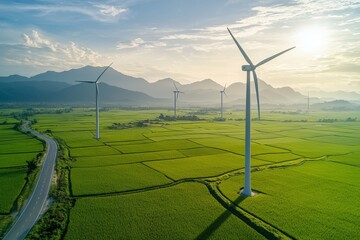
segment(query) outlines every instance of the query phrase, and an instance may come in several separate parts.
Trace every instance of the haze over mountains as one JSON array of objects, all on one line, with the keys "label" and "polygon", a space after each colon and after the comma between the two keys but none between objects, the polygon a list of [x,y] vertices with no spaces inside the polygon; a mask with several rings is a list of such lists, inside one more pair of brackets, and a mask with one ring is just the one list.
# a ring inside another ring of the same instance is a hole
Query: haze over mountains
[{"label": "haze over mountains", "polygon": [[[126,106],[152,105],[157,106],[172,106],[173,92],[175,83],[179,90],[185,92],[179,96],[179,104],[185,106],[206,106],[210,107],[219,105],[220,97],[220,91],[224,87],[210,79],[207,79],[189,84],[182,84],[170,78],[164,79],[151,83],[142,78],[136,78],[121,73],[110,67],[107,72],[101,77],[100,92],[100,101],[103,103],[114,103]],[[30,77],[30,78],[18,75],[13,75],[6,77],[0,77],[0,101],[5,102],[72,103],[93,103],[95,96],[94,85],[88,84],[80,84],[75,81],[91,81],[96,79],[99,74],[103,71],[104,67],[97,67],[87,66],[82,68],[61,72],[56,72],[50,71]],[[259,79],[260,100],[262,105],[278,105],[307,104],[307,97],[289,87],[275,88]],[[228,106],[235,105],[244,105],[245,101],[245,84],[240,82],[231,84],[227,87],[224,101]],[[354,92],[350,93],[343,92],[328,94],[321,92],[316,94],[311,92],[311,103],[320,103],[323,101],[316,96],[327,97],[327,100],[342,99],[356,101],[360,101],[360,94]],[[252,104],[256,103],[254,94],[252,97]],[[254,88],[252,83],[252,93],[255,93]]]}]

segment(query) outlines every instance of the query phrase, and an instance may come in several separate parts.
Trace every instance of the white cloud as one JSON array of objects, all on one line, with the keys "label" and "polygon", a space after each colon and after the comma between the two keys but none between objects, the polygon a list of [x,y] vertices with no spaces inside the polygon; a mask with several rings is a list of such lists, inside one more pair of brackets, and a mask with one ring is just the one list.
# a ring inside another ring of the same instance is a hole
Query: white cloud
[{"label": "white cloud", "polygon": [[62,52],[70,59],[72,59],[72,62],[76,63],[80,63],[95,64],[97,59],[100,58],[100,54],[90,49],[91,48],[81,47],[77,46],[77,44],[73,42],[68,43],[70,44],[61,47],[61,52]]},{"label": "white cloud", "polygon": [[40,13],[43,15],[54,15],[60,13],[62,18],[66,18],[67,15],[64,15],[64,13],[75,13],[90,17],[96,21],[105,22],[113,22],[118,20],[120,16],[121,16],[129,10],[120,6],[104,5],[105,4],[99,5],[92,5],[84,1],[85,4],[81,6],[74,4],[76,3],[71,4],[71,2],[66,4],[56,4],[56,2],[51,4],[46,5],[36,4],[15,4],[11,3],[5,4],[0,3],[0,10],[10,12],[17,12],[22,13],[26,11],[35,11]]},{"label": "white cloud", "polygon": [[135,38],[137,39],[133,39],[130,43],[119,43],[116,48],[119,50],[135,48],[143,44],[144,42],[144,40],[140,38]]},{"label": "white cloud", "polygon": [[55,52],[56,52],[56,44],[52,43],[47,39],[40,37],[38,31],[34,30],[32,30],[32,35],[23,34],[24,40],[24,45],[28,47],[32,47],[37,48],[46,47],[50,49]]},{"label": "white cloud", "polygon": [[100,13],[104,15],[109,15],[114,17],[122,13],[124,13],[128,10],[127,9],[119,7],[106,5],[94,5],[100,9]]},{"label": "white cloud", "polygon": [[148,48],[164,47],[168,45],[167,44],[163,42],[159,41],[152,41],[146,42],[141,38],[136,38],[131,41],[132,42],[126,43],[119,43],[116,47],[118,50],[131,49],[139,47]]},{"label": "white cloud", "polygon": [[[7,57],[7,61],[11,62],[18,64],[16,61],[11,61],[15,59],[18,60],[23,64],[27,65],[44,66],[51,66],[68,68],[70,67],[86,65],[92,65],[96,64],[98,60],[102,57],[99,53],[89,48],[79,46],[74,42],[70,41],[69,43],[65,44],[61,44],[57,42],[52,41],[43,36],[37,31],[33,29],[32,34],[23,34],[23,43],[19,48],[25,48],[26,51],[19,51],[19,49],[16,49],[17,55],[13,56],[14,59],[10,56]],[[10,48],[15,46],[7,46]],[[22,61],[18,59],[24,59]]]}]

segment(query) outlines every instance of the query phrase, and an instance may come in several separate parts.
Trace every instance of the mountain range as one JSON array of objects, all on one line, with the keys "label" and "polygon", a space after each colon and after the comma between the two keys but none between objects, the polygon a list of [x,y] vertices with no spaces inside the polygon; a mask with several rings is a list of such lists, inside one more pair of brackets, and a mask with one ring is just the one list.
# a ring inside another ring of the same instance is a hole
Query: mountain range
[{"label": "mountain range", "polygon": [[[161,79],[153,83],[151,83],[142,78],[137,78],[123,74],[110,67],[107,72],[101,77],[100,92],[100,99],[102,103],[116,103],[120,105],[131,106],[172,106],[173,93],[175,84],[179,90],[185,93],[179,95],[179,106],[205,106],[209,107],[218,106],[220,101],[220,92],[224,87],[210,79],[195,82],[188,84],[182,84],[170,78]],[[86,66],[81,68],[60,72],[49,71],[30,77],[26,77],[18,75],[13,75],[5,77],[0,77],[0,102],[37,102],[41,103],[45,102],[50,103],[94,103],[95,93],[94,85],[88,84],[80,84],[75,81],[93,81],[103,71],[104,67],[98,67]],[[289,87],[275,88],[259,79],[259,88],[260,100],[262,105],[278,105],[307,104],[307,97]],[[224,102],[230,105],[244,105],[245,101],[245,83],[237,82],[227,86]],[[321,99],[317,98],[315,94],[311,94],[311,103],[322,103]],[[352,93],[352,100],[360,100],[360,94],[357,99],[357,93]],[[252,104],[256,104],[256,99],[254,94],[252,94]],[[347,95],[342,91],[342,96]],[[255,93],[253,85],[252,93]]]}]

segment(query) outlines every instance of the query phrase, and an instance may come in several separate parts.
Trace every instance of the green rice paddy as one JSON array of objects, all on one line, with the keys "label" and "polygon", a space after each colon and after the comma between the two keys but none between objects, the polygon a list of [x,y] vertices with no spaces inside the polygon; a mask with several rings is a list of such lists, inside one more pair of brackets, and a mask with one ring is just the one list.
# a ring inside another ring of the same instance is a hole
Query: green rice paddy
[{"label": "green rice paddy", "polygon": [[[257,239],[278,236],[301,239],[356,239],[360,234],[358,226],[360,222],[360,145],[360,122],[344,122],[347,117],[360,118],[359,112],[294,114],[264,112],[262,121],[252,121],[252,185],[256,195],[250,198],[239,198],[239,192],[243,185],[244,159],[244,121],[228,120],[224,122],[211,121],[217,114],[200,116],[205,120],[195,122],[187,121],[166,122],[146,127],[113,130],[109,128],[114,123],[125,123],[147,119],[154,119],[161,113],[171,116],[171,110],[108,110],[100,113],[101,125],[101,140],[95,140],[95,111],[91,109],[73,109],[71,113],[55,114],[40,114],[33,116],[39,122],[32,127],[44,132],[50,130],[53,136],[64,140],[73,161],[69,164],[70,170],[71,196],[75,203],[70,212],[70,220],[65,239]],[[326,123],[317,121],[317,119],[338,118],[340,122]],[[233,119],[244,118],[244,112],[232,113]]]},{"label": "green rice paddy", "polygon": [[0,169],[0,184],[1,188],[0,207],[0,213],[5,214],[9,214],[15,200],[17,198],[21,191],[25,183],[26,171],[26,169],[22,168],[10,168],[8,169]]},{"label": "green rice paddy", "polygon": [[102,197],[93,197],[81,198],[77,200],[76,206],[71,213],[69,229],[65,239],[184,239],[224,239],[224,235],[228,239],[265,239],[261,235],[251,228],[220,205],[211,197],[206,187],[198,183],[184,183],[174,186],[151,191],[131,194]]},{"label": "green rice paddy", "polygon": [[8,222],[7,217],[11,210],[16,199],[17,199],[26,183],[27,169],[27,162],[35,158],[37,154],[43,150],[43,146],[41,142],[31,136],[18,131],[13,128],[18,121],[11,118],[6,118],[6,124],[1,124],[0,127],[0,214],[4,216],[3,218]]}]

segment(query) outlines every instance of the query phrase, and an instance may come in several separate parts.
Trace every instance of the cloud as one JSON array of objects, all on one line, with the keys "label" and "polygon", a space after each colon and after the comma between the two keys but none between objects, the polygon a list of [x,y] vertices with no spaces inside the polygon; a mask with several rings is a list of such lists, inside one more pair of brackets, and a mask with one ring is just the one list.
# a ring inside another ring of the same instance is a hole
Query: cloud
[{"label": "cloud", "polygon": [[[84,47],[80,47],[75,43],[71,41],[67,44],[60,44],[52,41],[40,35],[38,31],[32,29],[32,34],[30,35],[23,33],[24,41],[23,45],[28,48],[36,48],[34,49],[46,48],[50,49],[53,53],[48,56],[47,59],[51,59],[52,61],[56,61],[60,59],[68,61],[67,62],[75,64],[84,62],[92,64],[96,63],[96,61],[100,55],[94,51],[89,48]],[[29,56],[30,55],[35,52],[28,51]],[[46,51],[41,52],[47,52]]]},{"label": "cloud", "polygon": [[54,52],[56,52],[56,44],[51,43],[50,41],[44,38],[40,37],[39,33],[35,30],[32,30],[32,35],[23,34],[24,41],[24,45],[28,47],[32,47],[36,48],[47,47],[53,51]]},{"label": "cloud", "polygon": [[124,13],[128,10],[127,9],[119,7],[107,5],[94,5],[100,9],[100,13],[104,15],[109,15],[114,17],[122,13]]},{"label": "cloud", "polygon": [[135,38],[137,39],[133,39],[130,43],[119,43],[116,48],[119,50],[126,49],[136,48],[137,47],[145,43],[143,39],[139,38]]},{"label": "cloud", "polygon": [[49,67],[62,70],[68,68],[86,65],[96,65],[103,57],[95,51],[89,48],[80,46],[74,42],[71,41],[64,44],[53,41],[45,37],[36,30],[32,30],[31,34],[23,34],[23,44],[2,44],[2,50],[4,57],[4,61],[12,65],[19,65]]},{"label": "cloud", "polygon": [[163,42],[159,41],[152,41],[146,42],[141,38],[136,38],[131,41],[132,42],[126,43],[119,43],[116,47],[118,50],[131,49],[140,47],[147,48],[163,47],[167,46],[167,44]]},{"label": "cloud", "polygon": [[79,47],[76,43],[72,42],[70,42],[70,43],[60,48],[61,52],[65,54],[67,56],[69,60],[71,59],[74,64],[82,63],[91,64],[95,64],[98,58],[99,59],[100,58],[100,54],[96,52],[89,48],[83,47]]},{"label": "cloud", "polygon": [[[214,41],[223,40],[228,37],[226,31],[227,26],[234,31],[237,37],[245,38],[256,34],[267,29],[271,28],[278,23],[286,23],[298,17],[307,16],[321,16],[321,14],[336,12],[347,9],[351,9],[360,8],[360,4],[350,0],[339,0],[335,1],[321,0],[297,0],[290,4],[286,5],[280,4],[265,6],[259,6],[251,8],[251,11],[255,13],[250,16],[234,22],[225,24],[211,26],[203,28],[194,29],[189,33],[184,33],[169,35],[162,38],[164,40],[212,40]],[[358,23],[360,18],[357,17],[343,22],[342,25]],[[234,4],[238,2],[237,0],[228,0],[226,4]],[[333,18],[335,15],[322,16],[325,18]]]},{"label": "cloud", "polygon": [[120,6],[107,5],[103,4],[92,4],[84,1],[82,6],[75,3],[58,4],[55,2],[47,2],[47,5],[43,4],[27,4],[21,3],[13,4],[15,3],[1,4],[0,2],[0,10],[8,12],[22,13],[25,12],[31,12],[32,14],[51,15],[61,14],[61,18],[66,18],[66,14],[65,16],[64,13],[74,13],[90,17],[94,20],[104,22],[111,22],[119,20],[119,17],[128,12],[128,9]]}]

